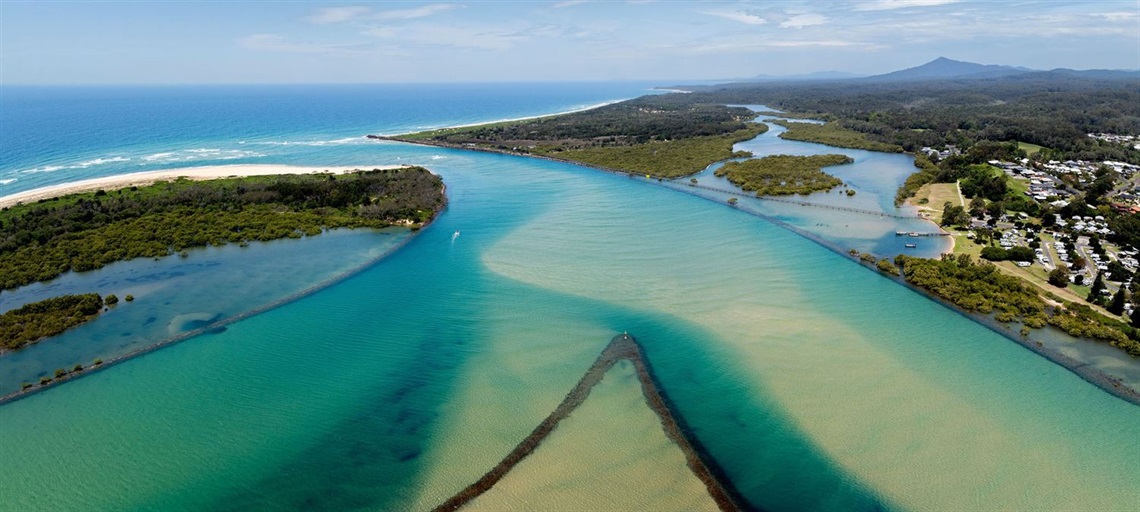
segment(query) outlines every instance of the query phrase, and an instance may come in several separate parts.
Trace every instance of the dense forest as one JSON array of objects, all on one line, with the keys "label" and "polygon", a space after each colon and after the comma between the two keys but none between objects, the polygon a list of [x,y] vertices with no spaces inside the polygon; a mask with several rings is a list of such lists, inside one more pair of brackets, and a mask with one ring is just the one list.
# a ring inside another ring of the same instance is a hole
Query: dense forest
[{"label": "dense forest", "polygon": [[654,141],[663,141],[729,134],[746,128],[746,122],[756,117],[749,109],[710,103],[693,103],[677,97],[682,95],[657,95],[643,97],[580,112],[522,121],[500,123],[419,133],[401,137],[407,139],[429,139],[456,144],[471,143],[496,145],[508,148],[542,145],[568,149],[591,147],[626,146]]},{"label": "dense forest", "polygon": [[65,272],[96,269],[115,261],[168,255],[192,247],[315,235],[328,228],[384,227],[399,223],[415,226],[432,219],[445,203],[440,178],[421,168],[363,171],[342,175],[268,176],[201,181],[179,180],[141,187],[74,195],[0,210],[0,291],[53,278]]},{"label": "dense forest", "polygon": [[732,158],[751,156],[748,152],[734,152],[733,144],[756,137],[768,130],[767,125],[750,122],[756,115],[748,108],[691,102],[679,94],[647,96],[585,111],[543,118],[423,132],[389,138],[396,140],[533,155],[586,164],[608,170],[671,179],[700,172],[710,164]]},{"label": "dense forest", "polygon": [[1140,85],[1135,78],[1096,78],[1080,77],[1060,72],[1039,72],[997,78],[936,80],[917,82],[882,82],[859,80],[787,83],[746,83],[686,88],[694,91],[686,101],[737,104],[761,104],[834,122],[843,127],[867,134],[871,139],[900,146],[911,153],[924,146],[936,147],[951,144],[966,148],[980,141],[1027,142],[1045,147],[1040,158],[1126,161],[1140,165],[1140,152],[1121,145],[1090,139],[1086,134],[1097,132],[1128,134],[1140,134]]},{"label": "dense forest", "polygon": [[780,138],[792,140],[825,144],[829,146],[885,152],[902,152],[903,148],[896,145],[870,139],[867,134],[845,128],[834,122],[823,124],[800,122],[790,122],[777,119],[765,121],[787,128],[786,132],[780,134]]},{"label": "dense forest", "polygon": [[676,178],[696,173],[713,163],[733,158],[750,157],[751,153],[744,151],[733,151],[734,143],[754,138],[767,130],[767,125],[749,123],[745,129],[721,135],[714,135],[664,141],[655,141],[625,146],[588,147],[573,149],[539,147],[531,150],[533,154],[588,164],[608,169],[665,178]]},{"label": "dense forest", "polygon": [[726,176],[729,181],[746,191],[754,191],[759,195],[776,195],[809,194],[816,191],[829,190],[843,184],[841,180],[822,171],[822,167],[853,163],[853,159],[845,155],[830,154],[807,156],[774,155],[738,162],[728,162],[714,172],[718,176]]},{"label": "dense forest", "polygon": [[77,295],[66,295],[28,304],[0,315],[0,351],[19,349],[40,339],[56,335],[96,317],[103,309],[105,300],[96,293]]}]

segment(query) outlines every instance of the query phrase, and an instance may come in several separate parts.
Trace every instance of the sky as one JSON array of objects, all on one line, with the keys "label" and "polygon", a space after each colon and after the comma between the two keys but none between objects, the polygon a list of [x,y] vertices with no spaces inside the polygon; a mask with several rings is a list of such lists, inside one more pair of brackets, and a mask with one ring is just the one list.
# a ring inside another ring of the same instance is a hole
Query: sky
[{"label": "sky", "polygon": [[711,2],[637,0],[613,1],[302,2],[241,1],[81,2],[0,0],[0,84],[190,84],[677,80],[712,80],[831,71],[870,75],[916,66],[940,56],[979,63],[1024,66],[1036,69],[1140,69],[1140,1],[1026,1],[896,0]]}]

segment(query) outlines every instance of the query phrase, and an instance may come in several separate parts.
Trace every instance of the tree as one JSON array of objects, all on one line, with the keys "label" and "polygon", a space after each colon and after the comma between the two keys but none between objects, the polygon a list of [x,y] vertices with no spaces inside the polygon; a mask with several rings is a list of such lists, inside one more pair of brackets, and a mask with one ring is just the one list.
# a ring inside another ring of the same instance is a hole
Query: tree
[{"label": "tree", "polygon": [[1068,276],[1069,278],[1069,269],[1065,264],[1061,264],[1048,274],[1048,282],[1052,285],[1061,288],[1065,288],[1069,283]]},{"label": "tree", "polygon": [[1091,288],[1086,300],[1093,303],[1099,303],[1102,293],[1106,288],[1103,279],[1103,273],[1098,273]]},{"label": "tree", "polygon": [[969,208],[971,216],[976,217],[981,217],[985,211],[986,205],[985,200],[980,196],[976,196],[972,198],[969,204]]},{"label": "tree", "polygon": [[1107,264],[1108,269],[1107,271],[1111,280],[1121,282],[1126,281],[1132,277],[1132,273],[1118,261],[1114,260]]},{"label": "tree", "polygon": [[1125,305],[1127,301],[1125,288],[1121,287],[1113,296],[1112,300],[1107,309],[1110,312],[1117,315],[1123,314]]},{"label": "tree", "polygon": [[1132,327],[1136,328],[1140,328],[1140,308],[1134,308],[1130,318],[1130,323]]},{"label": "tree", "polygon": [[1003,201],[992,201],[986,209],[990,216],[994,218],[1000,218],[1005,212],[1005,205]]},{"label": "tree", "polygon": [[971,219],[962,206],[954,205],[947,201],[944,205],[944,209],[941,226],[964,225]]}]

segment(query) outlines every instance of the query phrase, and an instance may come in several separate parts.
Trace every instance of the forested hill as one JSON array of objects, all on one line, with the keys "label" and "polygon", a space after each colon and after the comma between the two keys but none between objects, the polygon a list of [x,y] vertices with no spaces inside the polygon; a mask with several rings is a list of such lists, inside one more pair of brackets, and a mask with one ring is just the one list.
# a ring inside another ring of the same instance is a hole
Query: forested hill
[{"label": "forested hill", "polygon": [[1051,156],[1069,159],[1126,161],[1140,164],[1140,151],[1091,139],[1086,134],[1100,132],[1126,134],[1140,134],[1140,77],[1131,73],[1076,74],[1062,70],[1046,72],[1032,72],[998,78],[887,82],[854,81],[744,84],[691,87],[693,94],[681,95],[683,100],[698,103],[763,104],[789,112],[838,121],[841,126],[868,134],[872,139],[901,146],[909,151],[951,144],[966,146],[978,141],[1018,141],[1040,145],[1055,151]]},{"label": "forested hill", "polygon": [[417,226],[433,218],[445,203],[440,178],[420,167],[365,171],[341,175],[284,175],[199,181],[179,180],[113,191],[78,194],[0,210],[0,290],[54,278],[64,272],[97,269],[111,262],[142,257],[160,257],[192,247],[321,234],[323,229],[345,227],[384,227],[396,224]]}]

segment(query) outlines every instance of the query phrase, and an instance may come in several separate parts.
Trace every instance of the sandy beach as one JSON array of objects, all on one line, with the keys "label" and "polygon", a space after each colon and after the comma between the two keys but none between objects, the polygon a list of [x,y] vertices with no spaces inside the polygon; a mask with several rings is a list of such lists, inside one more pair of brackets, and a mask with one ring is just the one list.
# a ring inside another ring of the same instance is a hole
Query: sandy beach
[{"label": "sandy beach", "polygon": [[0,197],[0,209],[22,203],[28,203],[70,194],[100,190],[112,190],[132,186],[145,186],[159,181],[175,179],[182,177],[194,180],[205,180],[232,177],[257,176],[280,174],[303,174],[328,173],[340,174],[361,169],[391,169],[405,167],[405,165],[336,166],[314,167],[266,164],[237,164],[231,165],[188,167],[101,177],[45,187]]}]

